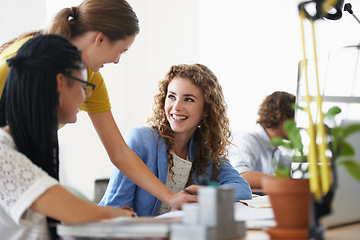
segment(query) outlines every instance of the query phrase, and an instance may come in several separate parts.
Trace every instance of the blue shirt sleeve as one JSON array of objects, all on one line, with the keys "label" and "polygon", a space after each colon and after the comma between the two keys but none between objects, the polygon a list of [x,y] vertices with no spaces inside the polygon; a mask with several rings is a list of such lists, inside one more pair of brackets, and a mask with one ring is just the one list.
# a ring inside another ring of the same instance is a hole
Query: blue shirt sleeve
[{"label": "blue shirt sleeve", "polygon": [[252,198],[252,194],[251,189],[248,183],[230,163],[228,160],[226,162],[222,161],[220,165],[220,172],[218,176],[219,185],[229,184],[235,188],[235,201],[251,199]]}]

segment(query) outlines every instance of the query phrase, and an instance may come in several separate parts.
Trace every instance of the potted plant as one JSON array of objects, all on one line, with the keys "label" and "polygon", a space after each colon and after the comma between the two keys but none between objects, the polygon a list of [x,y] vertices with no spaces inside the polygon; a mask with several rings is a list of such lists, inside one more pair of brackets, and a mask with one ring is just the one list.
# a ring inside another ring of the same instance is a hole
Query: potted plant
[{"label": "potted plant", "polygon": [[[355,152],[354,148],[347,142],[347,138],[353,134],[360,131],[360,124],[353,124],[345,126],[338,126],[335,120],[336,115],[340,113],[341,109],[335,106],[330,109],[324,116],[324,122],[327,122],[326,126],[329,140],[329,149],[331,152],[331,158],[336,167],[343,166],[354,179],[360,182],[360,165],[357,161],[353,159]],[[296,126],[296,122],[293,120],[289,120],[284,123],[284,128],[288,136],[288,139],[279,138],[277,137],[272,139],[272,144],[276,146],[281,146],[292,150],[292,158],[294,162],[305,162],[307,157],[304,150],[301,134],[305,130]],[[290,178],[291,173],[289,166],[280,166],[275,172],[276,175],[281,178]],[[303,110],[303,108],[296,106],[297,109]]]},{"label": "potted plant", "polygon": [[[314,224],[314,222],[318,222],[318,218],[330,212],[330,205],[336,186],[336,167],[343,165],[351,176],[360,182],[360,164],[353,159],[355,152],[353,147],[347,142],[347,138],[354,133],[360,131],[360,124],[354,124],[346,126],[338,126],[335,120],[335,116],[341,112],[341,108],[333,107],[324,116],[324,120],[327,131],[328,145],[331,152],[330,158],[334,181],[331,187],[331,191],[319,201],[312,201],[313,197],[310,191],[309,182],[305,174],[307,169],[300,169],[305,177],[298,179],[291,178],[291,168],[288,166],[278,165],[278,169],[275,171],[276,179],[263,179],[262,186],[265,193],[268,194],[273,208],[277,227],[269,230],[269,234],[276,237],[276,234],[290,234],[292,236],[298,236],[299,238],[308,239],[309,235],[310,224]],[[297,127],[295,120],[289,120],[284,123],[284,128],[288,135],[288,139],[276,138],[272,138],[272,144],[276,146],[282,146],[292,151],[293,162],[306,162],[307,156],[304,152],[304,148],[301,133],[307,133],[305,129]],[[304,109],[296,106],[300,110]]]}]

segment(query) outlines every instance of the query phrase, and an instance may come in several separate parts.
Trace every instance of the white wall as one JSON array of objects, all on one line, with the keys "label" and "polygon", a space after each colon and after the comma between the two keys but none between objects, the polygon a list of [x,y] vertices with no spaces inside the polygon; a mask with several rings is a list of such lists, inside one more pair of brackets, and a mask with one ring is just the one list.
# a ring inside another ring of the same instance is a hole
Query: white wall
[{"label": "white wall", "polygon": [[[118,65],[110,65],[101,71],[105,78],[111,100],[113,113],[120,130],[124,135],[129,128],[144,124],[150,113],[156,84],[165,74],[172,64],[201,62],[211,68],[218,77],[223,89],[228,106],[231,125],[234,131],[247,131],[252,129],[257,118],[257,108],[265,96],[276,90],[288,91],[295,94],[297,77],[297,65],[302,56],[300,29],[300,23],[297,10],[298,0],[256,1],[230,0],[129,0],[139,18],[141,30],[130,50],[122,58]],[[94,189],[94,180],[98,178],[109,177],[111,168],[110,161],[89,120],[86,113],[79,113],[78,123],[66,126],[59,131],[61,152],[61,181],[82,191],[88,198],[93,199]],[[57,11],[66,6],[78,5],[79,0],[37,0],[30,3],[26,0],[0,0],[3,7],[3,1],[9,9],[0,8],[0,28],[3,29],[0,42],[4,42],[20,32],[42,26]],[[344,46],[358,43],[360,38],[360,26],[351,15],[345,12],[343,18],[337,21],[316,21],[316,30],[319,55]],[[360,16],[360,0],[351,1],[354,13]],[[13,17],[15,11],[17,18]]]},{"label": "white wall", "polygon": [[38,29],[44,27],[45,20],[46,16],[46,0],[34,0],[30,1],[22,0],[17,1],[9,0],[0,0],[0,27],[1,31],[0,38],[0,44],[14,38],[22,33]]}]

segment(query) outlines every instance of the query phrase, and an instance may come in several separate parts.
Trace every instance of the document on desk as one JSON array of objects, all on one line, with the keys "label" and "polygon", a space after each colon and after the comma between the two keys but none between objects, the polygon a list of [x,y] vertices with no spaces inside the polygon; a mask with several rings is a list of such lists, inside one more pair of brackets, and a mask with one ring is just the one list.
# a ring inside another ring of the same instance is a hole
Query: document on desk
[{"label": "document on desk", "polygon": [[241,203],[235,203],[234,210],[234,216],[235,220],[240,221],[259,220],[265,220],[274,219],[274,216],[272,208],[262,208],[247,206],[245,204]]},{"label": "document on desk", "polygon": [[[276,225],[272,208],[268,207],[256,207],[248,206],[243,203],[237,202],[234,206],[234,217],[236,221],[245,221],[247,229],[257,229],[261,228],[272,227]],[[178,210],[161,215],[155,218],[184,218],[184,211]]]},{"label": "document on desk", "polygon": [[271,208],[271,203],[268,195],[262,196],[257,196],[253,195],[253,198],[249,200],[243,200],[240,202],[246,203],[248,206],[260,208]]},{"label": "document on desk", "polygon": [[235,220],[240,221],[245,221],[246,228],[249,229],[261,229],[269,227],[273,227],[277,225],[274,219],[274,216],[272,208],[266,207],[256,207],[246,206],[245,204],[241,203],[235,203],[235,217],[234,215]]},{"label": "document on desk", "polygon": [[178,223],[182,220],[178,218],[158,219],[151,217],[141,217],[135,218],[119,217],[116,218],[80,224],[61,224],[57,225],[57,232],[60,236],[65,237],[71,236],[76,239],[91,238],[118,238],[133,239],[137,238],[156,239],[168,239],[170,231],[170,225],[173,223]]}]

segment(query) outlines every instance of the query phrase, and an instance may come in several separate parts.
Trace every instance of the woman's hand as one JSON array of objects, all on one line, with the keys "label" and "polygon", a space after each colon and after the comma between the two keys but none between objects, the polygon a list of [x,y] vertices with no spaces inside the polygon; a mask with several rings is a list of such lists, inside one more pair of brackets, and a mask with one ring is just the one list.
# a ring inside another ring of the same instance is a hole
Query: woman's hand
[{"label": "woman's hand", "polygon": [[112,218],[124,216],[125,217],[137,217],[136,213],[132,211],[134,210],[133,209],[129,207],[124,207],[120,208],[109,206],[102,206],[104,207],[100,207],[105,211],[107,215],[106,218]]},{"label": "woman's hand", "polygon": [[[178,192],[180,193],[172,194],[172,195],[169,199],[166,204],[173,208],[174,209],[181,209],[182,204],[190,202],[196,202],[198,201],[198,197],[197,195],[189,194],[190,193],[183,191]],[[188,190],[197,194],[199,187],[202,187],[198,185],[192,185],[186,188],[186,190]]]}]

